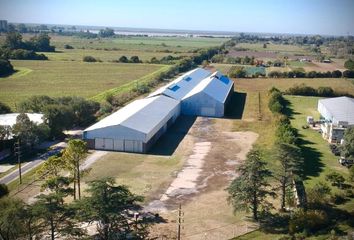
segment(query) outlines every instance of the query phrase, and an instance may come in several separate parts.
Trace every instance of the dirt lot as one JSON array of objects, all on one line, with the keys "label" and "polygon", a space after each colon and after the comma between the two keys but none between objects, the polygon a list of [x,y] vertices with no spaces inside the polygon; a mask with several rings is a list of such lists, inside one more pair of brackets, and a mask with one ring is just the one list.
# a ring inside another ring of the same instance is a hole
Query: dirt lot
[{"label": "dirt lot", "polygon": [[252,145],[257,140],[258,134],[251,132],[231,132],[232,128],[232,120],[220,119],[198,118],[184,140],[190,142],[190,147],[193,149],[191,153],[185,156],[184,164],[181,170],[166,189],[152,201],[147,205],[146,210],[157,211],[167,222],[155,226],[153,232],[158,236],[164,236],[168,238],[175,236],[177,224],[176,225],[178,204],[182,205],[183,216],[182,233],[183,239],[228,239],[241,234],[253,228],[252,224],[246,223],[244,214],[233,215],[231,206],[227,204],[227,193],[225,190],[229,183],[235,176],[235,167],[243,161],[247,152],[251,149]]}]

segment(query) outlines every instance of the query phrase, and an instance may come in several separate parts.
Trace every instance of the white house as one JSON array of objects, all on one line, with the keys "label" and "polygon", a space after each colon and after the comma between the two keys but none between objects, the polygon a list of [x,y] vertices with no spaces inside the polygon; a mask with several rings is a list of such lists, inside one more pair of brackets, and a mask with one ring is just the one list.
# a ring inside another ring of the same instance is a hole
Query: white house
[{"label": "white house", "polygon": [[347,97],[338,97],[332,98],[322,99],[318,101],[318,110],[324,122],[321,126],[322,136],[330,142],[340,142],[343,137],[346,128],[354,126],[354,99]]}]

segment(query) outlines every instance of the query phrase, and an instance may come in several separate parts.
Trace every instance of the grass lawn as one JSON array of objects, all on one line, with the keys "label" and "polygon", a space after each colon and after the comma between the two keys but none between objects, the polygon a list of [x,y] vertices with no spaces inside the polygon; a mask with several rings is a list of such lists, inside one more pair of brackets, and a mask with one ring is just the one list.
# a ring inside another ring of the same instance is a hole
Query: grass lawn
[{"label": "grass lawn", "polygon": [[[300,136],[303,140],[301,147],[305,155],[305,175],[308,177],[305,181],[305,187],[311,187],[320,181],[325,182],[325,176],[329,173],[334,171],[340,173],[343,177],[348,177],[348,168],[341,166],[338,162],[338,157],[332,154],[329,148],[329,143],[323,139],[320,133],[311,129],[302,129],[302,127],[306,122],[306,116],[314,116],[315,119],[319,119],[319,114],[317,111],[317,103],[320,98],[312,97],[286,96],[286,98],[291,103],[290,107],[293,111],[293,119],[291,120],[292,124],[299,132]],[[339,206],[347,210],[354,210],[354,199],[353,199],[344,205]],[[332,187],[332,192],[338,192],[342,191],[336,187]]]},{"label": "grass lawn", "polygon": [[174,175],[175,171],[181,167],[181,162],[179,157],[174,155],[170,157],[162,156],[140,154],[124,153],[113,152],[109,153],[92,165],[92,169],[87,177],[83,180],[87,182],[104,177],[112,177],[116,179],[117,183],[129,186],[129,189],[133,192],[147,197],[146,201],[150,200],[150,197],[153,197],[156,192],[167,187]]},{"label": "grass lawn", "polygon": [[47,95],[55,97],[74,95],[85,97],[91,97],[103,91],[120,86],[124,84],[140,78],[146,75],[159,70],[165,66],[161,65],[141,64],[98,63],[73,62],[63,61],[33,61],[26,60],[22,61],[12,61],[12,63],[19,72],[11,76],[0,79],[0,87],[3,91],[0,92],[0,101],[10,105],[13,109],[15,104],[33,95]]}]

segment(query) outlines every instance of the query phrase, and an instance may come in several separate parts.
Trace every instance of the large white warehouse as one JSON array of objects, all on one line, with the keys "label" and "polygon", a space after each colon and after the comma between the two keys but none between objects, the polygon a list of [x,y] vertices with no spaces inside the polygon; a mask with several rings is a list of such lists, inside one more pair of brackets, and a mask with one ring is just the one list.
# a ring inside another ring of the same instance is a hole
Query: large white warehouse
[{"label": "large white warehouse", "polygon": [[130,152],[138,152],[142,153],[146,152],[177,118],[180,114],[201,116],[224,117],[225,106],[233,91],[233,82],[219,72],[212,73],[203,69],[197,68],[187,73],[154,92],[144,99],[134,101],[123,108],[95,124],[84,130],[83,135],[84,140],[88,143],[89,147],[97,149]]}]

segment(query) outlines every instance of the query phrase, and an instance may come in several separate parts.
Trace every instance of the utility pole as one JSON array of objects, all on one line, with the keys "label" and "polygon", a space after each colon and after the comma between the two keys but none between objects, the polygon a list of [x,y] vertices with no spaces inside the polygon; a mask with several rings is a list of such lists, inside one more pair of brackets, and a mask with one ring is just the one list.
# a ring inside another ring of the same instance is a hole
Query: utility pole
[{"label": "utility pole", "polygon": [[19,138],[15,144],[15,153],[17,156],[18,162],[19,178],[19,183],[22,184],[22,177],[21,162],[21,151],[20,140]]},{"label": "utility pole", "polygon": [[182,213],[183,215],[181,208],[181,204],[179,204],[178,217],[178,223],[177,236],[177,240],[180,240],[181,238],[181,231],[182,217]]}]

